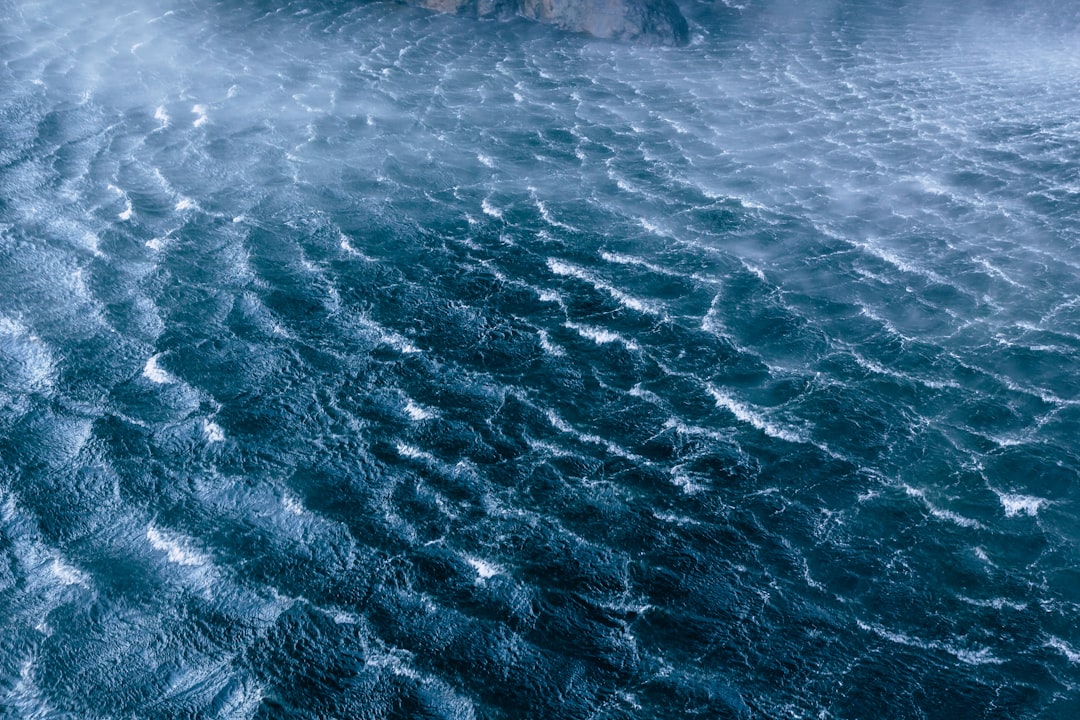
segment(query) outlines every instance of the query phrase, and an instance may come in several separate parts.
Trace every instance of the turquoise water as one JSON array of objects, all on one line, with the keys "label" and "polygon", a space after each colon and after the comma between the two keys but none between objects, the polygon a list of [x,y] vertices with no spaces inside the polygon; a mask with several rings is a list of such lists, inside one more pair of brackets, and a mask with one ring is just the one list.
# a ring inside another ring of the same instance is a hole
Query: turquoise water
[{"label": "turquoise water", "polygon": [[1080,710],[1080,119],[1080,45],[1076,9],[985,3],[945,11],[916,3],[688,5],[693,43],[677,50],[616,45],[521,22],[466,22],[389,4],[105,0],[96,4],[0,1],[0,716],[16,718],[1075,718]]}]

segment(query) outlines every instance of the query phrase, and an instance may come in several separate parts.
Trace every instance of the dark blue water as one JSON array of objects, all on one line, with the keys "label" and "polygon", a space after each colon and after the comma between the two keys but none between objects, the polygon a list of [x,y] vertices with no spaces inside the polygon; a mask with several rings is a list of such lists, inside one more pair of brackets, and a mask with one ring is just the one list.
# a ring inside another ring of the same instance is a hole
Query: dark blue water
[{"label": "dark blue water", "polygon": [[682,50],[619,46],[520,22],[465,22],[391,4],[203,0],[0,1],[0,713],[2,718],[1080,718],[1080,32],[1072,6],[754,3],[686,5],[695,41]]}]

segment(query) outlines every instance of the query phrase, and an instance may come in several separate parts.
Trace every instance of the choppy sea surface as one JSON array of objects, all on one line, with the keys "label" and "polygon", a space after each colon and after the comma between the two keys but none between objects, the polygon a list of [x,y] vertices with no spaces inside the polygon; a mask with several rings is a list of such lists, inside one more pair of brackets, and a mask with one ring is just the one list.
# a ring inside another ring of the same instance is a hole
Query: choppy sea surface
[{"label": "choppy sea surface", "polygon": [[1072,5],[890,3],[688,5],[694,42],[682,49],[621,46],[522,22],[470,22],[391,4],[190,0],[0,1],[0,717],[11,718],[1080,718],[1080,31]]}]

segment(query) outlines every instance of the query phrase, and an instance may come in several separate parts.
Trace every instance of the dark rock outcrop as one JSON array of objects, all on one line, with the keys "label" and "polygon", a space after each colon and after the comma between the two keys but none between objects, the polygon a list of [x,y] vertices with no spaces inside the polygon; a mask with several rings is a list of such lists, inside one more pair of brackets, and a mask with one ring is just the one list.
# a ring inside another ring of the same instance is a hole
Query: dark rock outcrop
[{"label": "dark rock outcrop", "polygon": [[409,3],[437,11],[487,18],[505,19],[516,16],[552,24],[569,31],[582,32],[598,37],[667,45],[684,45],[688,40],[687,22],[674,0],[404,0]]}]

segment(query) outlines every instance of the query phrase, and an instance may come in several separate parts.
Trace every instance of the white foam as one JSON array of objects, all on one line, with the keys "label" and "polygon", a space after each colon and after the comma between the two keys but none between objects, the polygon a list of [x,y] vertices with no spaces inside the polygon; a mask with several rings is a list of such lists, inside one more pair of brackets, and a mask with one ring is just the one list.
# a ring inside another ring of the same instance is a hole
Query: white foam
[{"label": "white foam", "polygon": [[339,233],[340,245],[342,250],[351,255],[373,262],[375,260],[368,256],[353,246],[348,236],[343,233]]},{"label": "white foam", "polygon": [[959,384],[954,381],[938,381],[921,378],[887,368],[862,356],[853,350],[849,350],[856,363],[865,369],[876,374],[890,377],[908,382],[920,384],[931,389],[959,388]]},{"label": "white foam", "polygon": [[637,298],[605,282],[594,277],[591,273],[577,266],[555,258],[547,258],[547,264],[552,273],[559,275],[573,277],[588,283],[599,290],[606,292],[622,305],[638,312],[655,315],[664,315],[662,310],[656,303]]},{"label": "white foam", "polygon": [[190,209],[197,207],[196,203],[191,199],[186,197],[182,197],[175,205],[175,211],[182,211]]},{"label": "white foam", "polygon": [[701,521],[685,516],[678,515],[673,513],[661,512],[654,511],[650,511],[655,518],[664,522],[685,526],[698,526],[702,524]]},{"label": "white foam", "polygon": [[159,106],[155,109],[154,118],[160,122],[162,127],[167,126],[170,122],[170,118],[164,106]]},{"label": "white foam", "polygon": [[197,116],[193,123],[193,127],[201,127],[208,121],[207,112],[207,107],[202,104],[195,104],[192,108],[192,113]]},{"label": "white foam", "polygon": [[768,282],[763,270],[756,266],[750,263],[744,259],[740,259],[743,266],[761,282],[767,284]]},{"label": "white foam", "polygon": [[145,246],[150,249],[155,251],[159,251],[163,249],[164,245],[163,239],[159,238],[153,238],[146,241]]},{"label": "white foam", "polygon": [[[689,276],[673,271],[638,257],[604,251],[602,251],[599,256],[606,261],[611,263],[641,267],[654,273],[672,277],[685,278]],[[715,284],[715,281],[708,280],[709,283]]]},{"label": "white foam", "polygon": [[492,217],[499,218],[503,218],[503,212],[491,204],[488,198],[484,198],[481,203],[481,208],[484,213]]},{"label": "white foam", "polygon": [[994,598],[987,600],[981,600],[961,595],[956,597],[963,602],[979,607],[986,607],[1001,610],[999,609],[1007,608],[1018,611],[1026,610],[1029,607],[1027,603],[1013,601],[1005,598]]},{"label": "white foam", "polygon": [[142,375],[155,384],[172,384],[176,382],[176,378],[159,366],[158,360],[161,356],[161,352],[152,356],[146,361]]},{"label": "white foam", "polygon": [[417,422],[420,422],[435,417],[435,413],[416,404],[411,399],[406,402],[404,411],[410,418]]},{"label": "white foam", "polygon": [[479,162],[483,165],[489,168],[494,168],[495,164],[492,158],[482,153],[478,153],[476,157]]},{"label": "white foam", "polygon": [[[126,193],[118,187],[112,184],[108,184],[108,189],[114,192],[124,199],[125,203],[125,210],[118,214],[118,218],[123,221],[130,220],[133,215],[133,207],[131,202]],[[97,238],[94,236],[93,250],[95,254],[100,254],[97,250]]]},{"label": "white foam", "polygon": [[[399,352],[406,354],[421,353],[421,349],[412,344],[408,339],[392,330],[384,327],[370,318],[361,316],[356,318],[357,322],[377,336],[379,342],[390,346]],[[336,289],[332,287],[328,291],[335,305],[340,305],[340,299]]]},{"label": "white foam", "polygon": [[404,354],[414,354],[422,352],[421,349],[416,346],[399,334],[391,332],[385,332],[380,334],[380,341],[393,347],[400,352]]},{"label": "white foam", "polygon": [[1021,283],[1014,280],[1003,271],[990,263],[989,261],[984,258],[979,258],[978,262],[989,274],[1002,280],[1014,287],[1022,287]]},{"label": "white foam", "polygon": [[224,441],[225,437],[224,433],[221,427],[212,421],[203,420],[202,426],[204,435],[209,443],[216,443]]},{"label": "white foam", "polygon": [[564,307],[566,306],[561,296],[555,291],[545,289],[537,290],[537,297],[543,302],[552,302]]},{"label": "white foam", "polygon": [[561,357],[566,355],[565,350],[560,346],[551,342],[547,330],[541,329],[538,331],[541,348],[547,353],[555,357]]},{"label": "white foam", "polygon": [[289,493],[283,493],[282,498],[282,504],[286,511],[294,515],[300,516],[306,514],[306,509],[300,501]]},{"label": "white foam", "polygon": [[1022,514],[1032,517],[1037,516],[1038,512],[1048,501],[1041,497],[1013,494],[1008,494],[995,491],[997,494],[1004,510],[1006,517],[1014,517]]},{"label": "white foam", "polygon": [[419,460],[423,460],[433,464],[438,464],[439,462],[435,456],[412,445],[406,443],[398,442],[396,445],[397,452],[403,457]]},{"label": "white foam", "polygon": [[721,390],[710,386],[708,390],[715,400],[718,407],[722,407],[730,412],[740,421],[748,424],[771,437],[794,443],[806,443],[806,439],[799,432],[781,426],[766,419],[763,414],[747,405],[732,398]]},{"label": "white foam", "polygon": [[481,559],[467,555],[464,560],[475,570],[479,580],[485,580],[503,572],[498,566]]},{"label": "white foam", "polygon": [[984,525],[973,519],[965,517],[953,511],[939,508],[927,499],[924,491],[902,483],[902,487],[909,496],[918,499],[923,503],[930,515],[940,520],[951,522],[962,527],[977,529],[984,529]]},{"label": "white foam", "polygon": [[938,641],[926,641],[901,633],[889,630],[878,625],[857,620],[857,624],[861,630],[872,632],[882,638],[894,643],[924,650],[937,650],[947,652],[966,664],[973,665],[996,664],[1002,664],[1006,661],[994,656],[989,648],[985,647],[972,649],[959,647]]},{"label": "white foam", "polygon": [[168,562],[184,566],[202,566],[208,564],[208,558],[202,554],[185,547],[180,541],[163,533],[152,525],[147,529],[146,536],[152,547],[166,553]]},{"label": "white foam", "polygon": [[[662,398],[655,393],[646,389],[642,388],[640,383],[636,383],[628,392],[630,396],[639,398],[659,407],[665,407],[666,403]],[[668,420],[669,423],[675,422],[672,420]]]},{"label": "white foam", "polygon": [[369,650],[366,655],[365,662],[366,667],[389,670],[394,675],[408,678],[415,681],[423,680],[421,674],[409,665],[407,661],[411,654],[401,650],[386,652],[376,652]]},{"label": "white foam", "polygon": [[1055,636],[1050,636],[1045,645],[1058,651],[1064,655],[1071,664],[1080,664],[1080,652],[1061,639]]},{"label": "white foam", "polygon": [[[596,435],[579,432],[557,414],[554,410],[548,409],[546,415],[551,425],[561,432],[575,436],[579,441],[604,447],[607,451],[616,456],[644,463],[644,459],[629,452],[612,442]],[[559,451],[559,454],[572,454]]]},{"label": "white foam", "polygon": [[901,257],[891,250],[869,242],[854,241],[849,239],[847,241],[865,252],[894,267],[904,272],[921,276],[935,283],[957,287],[933,271],[922,267]]},{"label": "white foam", "polygon": [[618,334],[604,329],[570,322],[566,322],[564,325],[580,334],[582,336],[600,345],[616,342],[622,343],[628,350],[639,350],[640,346]]},{"label": "white foam", "polygon": [[64,586],[77,585],[88,587],[87,577],[84,573],[67,563],[62,559],[54,556],[50,568],[52,575]]},{"label": "white foam", "polygon": [[670,472],[671,482],[682,490],[685,494],[690,495],[696,494],[705,490],[705,486],[695,482],[687,475],[676,468]]},{"label": "white foam", "polygon": [[663,237],[672,237],[671,233],[657,225],[644,218],[637,218],[638,222],[641,227],[649,233]]}]

